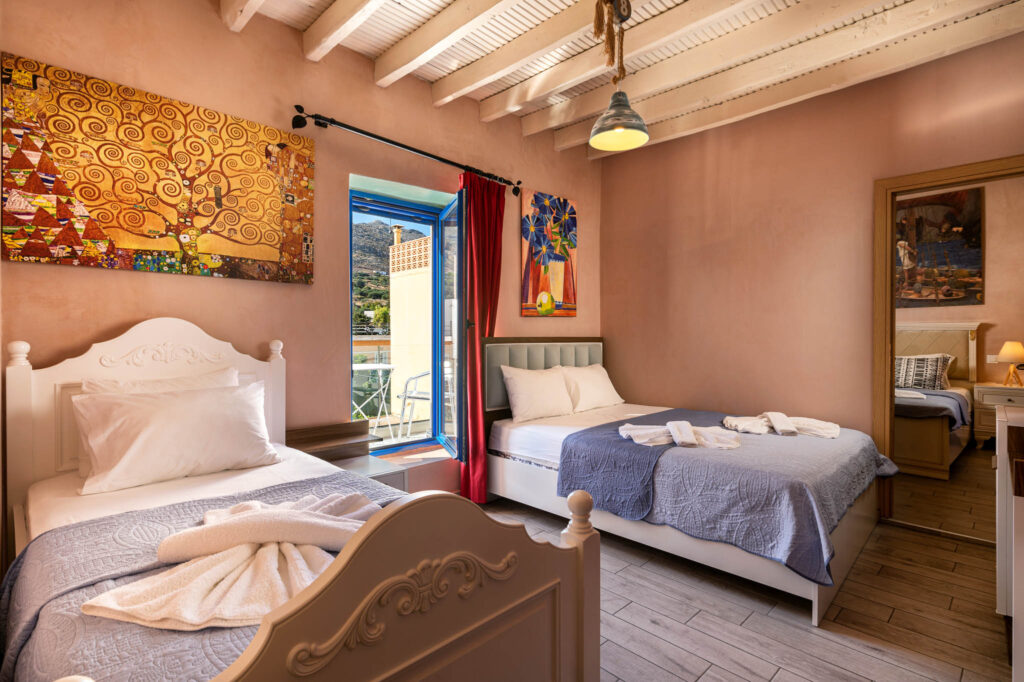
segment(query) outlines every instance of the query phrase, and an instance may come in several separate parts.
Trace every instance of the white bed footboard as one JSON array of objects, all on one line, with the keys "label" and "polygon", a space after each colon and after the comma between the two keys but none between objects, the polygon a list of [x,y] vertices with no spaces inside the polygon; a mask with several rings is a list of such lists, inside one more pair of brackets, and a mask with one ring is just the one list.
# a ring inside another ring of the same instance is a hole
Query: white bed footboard
[{"label": "white bed footboard", "polygon": [[580,490],[568,499],[572,517],[558,546],[531,540],[523,527],[494,521],[469,500],[447,493],[427,492],[406,496],[374,516],[345,547],[331,567],[297,597],[268,615],[244,654],[217,679],[270,680],[302,679],[331,680],[597,680],[599,676],[599,538],[589,521],[592,499]]}]

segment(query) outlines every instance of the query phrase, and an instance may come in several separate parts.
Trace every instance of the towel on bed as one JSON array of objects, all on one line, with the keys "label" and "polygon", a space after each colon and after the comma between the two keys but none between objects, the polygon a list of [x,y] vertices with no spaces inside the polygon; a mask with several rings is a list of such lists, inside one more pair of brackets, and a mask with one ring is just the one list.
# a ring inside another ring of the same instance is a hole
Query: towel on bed
[{"label": "towel on bed", "polygon": [[740,446],[739,436],[719,427],[693,427],[689,421],[669,421],[667,426],[673,440],[678,447],[700,447],[716,449],[734,449]]},{"label": "towel on bed", "polygon": [[673,440],[668,428],[660,425],[637,425],[626,423],[619,427],[618,432],[622,438],[633,440],[636,444],[650,446],[671,444]]},{"label": "towel on bed", "polygon": [[257,625],[265,614],[290,599],[316,579],[335,558],[328,551],[338,552],[371,515],[382,508],[363,495],[334,493],[322,499],[310,495],[295,501],[272,505],[257,501],[242,502],[226,509],[215,509],[205,512],[203,525],[182,530],[163,539],[158,549],[158,559],[168,563],[184,562],[175,567],[101,594],[81,605],[83,613],[163,629],[191,631],[211,627],[233,627]]},{"label": "towel on bed", "polygon": [[722,421],[725,428],[734,431],[759,435],[765,435],[774,431],[781,435],[808,435],[823,438],[836,439],[840,434],[840,428],[838,424],[805,417],[790,417],[780,412],[767,412],[755,417],[739,417],[727,416]]}]

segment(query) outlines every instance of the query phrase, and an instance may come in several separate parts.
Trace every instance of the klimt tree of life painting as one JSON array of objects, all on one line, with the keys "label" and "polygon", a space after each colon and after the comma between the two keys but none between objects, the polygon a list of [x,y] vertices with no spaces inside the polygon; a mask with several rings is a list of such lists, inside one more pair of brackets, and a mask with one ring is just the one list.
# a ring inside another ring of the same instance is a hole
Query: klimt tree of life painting
[{"label": "klimt tree of life painting", "polygon": [[6,260],[276,281],[312,283],[314,142],[300,135],[5,53],[2,57],[2,254]]},{"label": "klimt tree of life painting", "polygon": [[570,200],[541,192],[523,191],[521,228],[522,234],[522,273],[520,314],[525,317],[542,316],[576,316],[577,298],[577,215],[575,205]]}]

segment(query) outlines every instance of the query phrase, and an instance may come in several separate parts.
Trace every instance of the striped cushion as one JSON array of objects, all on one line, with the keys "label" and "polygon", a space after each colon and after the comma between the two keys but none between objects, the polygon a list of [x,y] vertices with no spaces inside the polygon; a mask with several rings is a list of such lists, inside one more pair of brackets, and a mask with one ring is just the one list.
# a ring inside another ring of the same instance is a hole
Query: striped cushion
[{"label": "striped cushion", "polygon": [[897,356],[895,364],[895,384],[897,388],[913,388],[931,390],[944,390],[949,388],[948,372],[954,357],[947,354],[934,354],[930,355]]}]

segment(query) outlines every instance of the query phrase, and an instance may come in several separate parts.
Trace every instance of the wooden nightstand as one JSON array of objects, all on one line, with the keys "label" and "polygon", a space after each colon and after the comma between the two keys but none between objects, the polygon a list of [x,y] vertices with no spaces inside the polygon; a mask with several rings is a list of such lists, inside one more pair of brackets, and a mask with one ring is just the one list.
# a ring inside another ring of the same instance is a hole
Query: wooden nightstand
[{"label": "wooden nightstand", "polygon": [[366,455],[366,456],[353,457],[337,460],[332,463],[337,467],[363,475],[403,491],[408,491],[408,481],[406,469],[402,467],[375,456]]},{"label": "wooden nightstand", "polygon": [[980,449],[988,439],[995,437],[996,433],[996,415],[995,410],[998,405],[1016,406],[1024,407],[1024,388],[1008,386],[993,382],[976,383],[974,390],[974,431],[977,445]]}]

